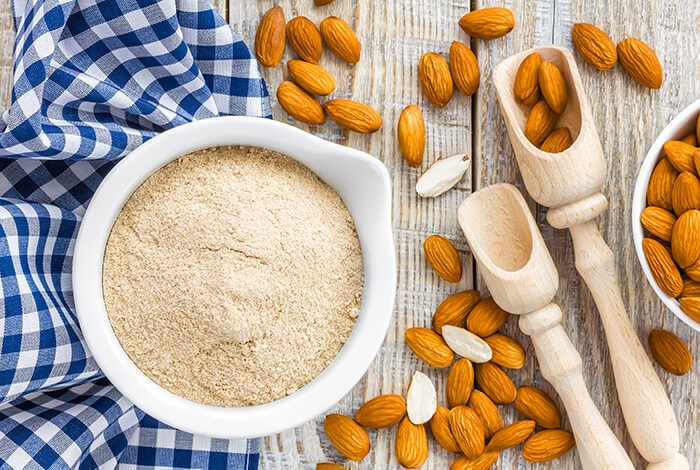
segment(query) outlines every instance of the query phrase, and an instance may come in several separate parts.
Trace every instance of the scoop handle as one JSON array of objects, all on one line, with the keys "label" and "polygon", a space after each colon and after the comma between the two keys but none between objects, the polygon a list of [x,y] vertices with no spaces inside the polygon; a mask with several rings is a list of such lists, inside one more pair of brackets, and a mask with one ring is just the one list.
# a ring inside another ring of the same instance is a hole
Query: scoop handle
[{"label": "scoop handle", "polygon": [[582,359],[560,324],[562,319],[562,311],[558,305],[551,303],[535,311],[520,318],[519,325],[523,332],[531,336],[543,377],[551,383],[564,403],[571,426],[576,439],[576,443],[583,469],[634,469],[633,465],[624,449],[601,415],[589,394],[582,373]]}]

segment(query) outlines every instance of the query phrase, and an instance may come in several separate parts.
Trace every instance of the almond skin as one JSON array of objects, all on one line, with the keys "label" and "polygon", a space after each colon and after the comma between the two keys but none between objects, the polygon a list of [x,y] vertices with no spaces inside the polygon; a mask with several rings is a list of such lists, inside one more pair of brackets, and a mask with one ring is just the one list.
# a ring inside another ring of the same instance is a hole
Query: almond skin
[{"label": "almond skin", "polygon": [[554,64],[550,62],[544,61],[540,66],[538,74],[538,82],[542,96],[553,111],[558,114],[562,113],[566,107],[568,99],[568,93],[565,79],[560,69]]},{"label": "almond skin", "polygon": [[672,140],[665,143],[663,147],[665,153],[669,161],[678,172],[682,172],[687,171],[692,173],[696,173],[696,168],[694,162],[694,156],[696,152],[696,147],[681,141],[676,141]]},{"label": "almond skin", "polygon": [[516,399],[517,393],[516,387],[508,375],[498,366],[491,362],[486,363],[477,364],[475,370],[475,380],[480,389],[496,404],[507,404],[511,403]]},{"label": "almond skin", "polygon": [[324,19],[320,24],[320,33],[326,45],[337,57],[346,62],[353,64],[359,62],[361,54],[361,45],[354,32],[347,22],[335,16],[331,16]]},{"label": "almond skin", "polygon": [[521,421],[517,421],[498,430],[491,439],[486,447],[486,452],[496,452],[517,446],[526,440],[535,430],[536,425],[535,421],[529,420],[523,420]]},{"label": "almond skin", "polygon": [[698,143],[696,135],[694,131],[693,133],[689,134],[679,140],[687,144],[697,147]]},{"label": "almond skin", "polygon": [[528,106],[533,106],[540,100],[539,75],[539,69],[542,62],[541,56],[536,52],[527,56],[521,63],[516,73],[514,81],[514,94],[517,100]]},{"label": "almond skin", "polygon": [[459,447],[453,436],[449,426],[449,420],[450,412],[446,407],[438,406],[434,415],[430,423],[432,433],[438,444],[449,452],[457,453],[461,452]]},{"label": "almond skin", "polygon": [[509,318],[510,314],[499,307],[495,302],[492,297],[487,297],[479,302],[471,311],[467,319],[467,329],[477,335],[483,338],[490,336],[499,330]]},{"label": "almond skin", "polygon": [[480,419],[476,413],[466,406],[457,406],[450,411],[449,424],[454,438],[463,454],[467,457],[472,459],[476,458],[483,453],[485,446],[485,438],[483,428]]},{"label": "almond skin", "polygon": [[489,7],[473,11],[464,15],[458,22],[463,31],[474,38],[483,39],[494,39],[502,37],[511,31],[514,26],[514,16],[511,10],[501,7]]},{"label": "almond skin", "polygon": [[688,373],[692,367],[692,357],[685,343],[677,336],[673,333],[669,331],[658,329],[653,329],[649,335],[649,346],[653,357],[664,369],[671,373],[679,376]]},{"label": "almond skin", "polygon": [[453,41],[450,48],[449,55],[449,66],[454,85],[458,90],[466,96],[470,96],[475,93],[480,83],[480,71],[478,61],[476,57],[469,47],[462,43],[457,41]]},{"label": "almond skin", "polygon": [[525,460],[532,462],[546,462],[557,458],[563,455],[573,448],[575,444],[574,437],[572,433],[561,430],[544,430],[535,434],[526,441],[522,449],[522,454]]},{"label": "almond skin", "polygon": [[301,60],[290,60],[287,63],[289,73],[295,83],[310,94],[324,96],[329,94],[336,88],[336,82],[330,73],[321,67],[315,64]]},{"label": "almond skin", "polygon": [[429,365],[438,368],[442,368],[450,366],[454,358],[454,354],[441,337],[431,329],[415,327],[407,329],[404,335],[407,344],[414,353],[421,359]]},{"label": "almond skin", "polygon": [[572,144],[572,137],[568,128],[558,128],[551,132],[541,145],[540,150],[550,153],[559,153],[569,148]]},{"label": "almond skin", "polygon": [[664,241],[669,242],[671,241],[672,231],[673,227],[676,222],[676,216],[672,213],[660,207],[648,206],[641,212],[640,220],[644,228],[652,235]]},{"label": "almond skin", "polygon": [[684,287],[680,297],[700,297],[700,282],[689,279],[684,279]]},{"label": "almond skin", "polygon": [[472,409],[479,417],[482,423],[486,439],[490,439],[497,431],[503,427],[502,417],[497,407],[486,394],[478,390],[474,390],[471,394],[468,403],[468,407]]},{"label": "almond skin", "polygon": [[694,264],[700,257],[700,211],[696,210],[690,210],[685,212],[679,217],[672,230],[672,234],[671,245],[673,258],[681,268],[686,268]]},{"label": "almond skin", "polygon": [[324,421],[324,430],[326,435],[335,448],[344,456],[350,460],[357,461],[361,460],[370,452],[370,441],[369,436],[365,430],[351,418],[337,414],[329,414]]},{"label": "almond skin", "polygon": [[603,71],[612,68],[617,62],[618,57],[616,48],[614,43],[606,33],[592,24],[584,23],[578,23],[573,26],[572,33],[572,37],[575,47],[584,60],[597,69]]},{"label": "almond skin", "polygon": [[398,140],[402,155],[410,167],[417,168],[421,166],[423,158],[425,146],[425,136],[426,134],[424,120],[420,109],[417,105],[413,104],[403,109],[399,118],[397,129]]},{"label": "almond skin", "polygon": [[486,452],[474,459],[470,459],[463,455],[459,456],[450,466],[450,470],[488,470],[498,461],[498,452]]},{"label": "almond skin", "polygon": [[511,369],[519,369],[523,367],[525,363],[526,357],[525,351],[519,343],[514,339],[499,333],[497,333],[485,338],[486,343],[491,347],[492,353],[491,361],[503,367]]},{"label": "almond skin", "polygon": [[654,278],[659,286],[665,293],[671,297],[678,297],[683,289],[683,282],[679,271],[669,253],[661,243],[651,238],[644,238],[642,241],[642,247]]},{"label": "almond skin", "polygon": [[451,408],[460,405],[466,405],[474,387],[474,369],[472,363],[468,359],[460,358],[452,365],[448,374],[446,385],[446,392],[448,404]]},{"label": "almond skin", "polygon": [[320,104],[293,82],[285,81],[279,84],[277,91],[277,98],[280,105],[289,115],[302,122],[311,125],[320,125],[324,123],[326,119]]},{"label": "almond skin", "polygon": [[373,133],[380,129],[382,125],[382,117],[374,110],[370,107],[362,103],[356,101],[345,99],[333,99],[325,103],[323,107],[330,118],[339,125],[344,128],[358,133],[369,134]]},{"label": "almond skin", "polygon": [[647,205],[660,207],[669,211],[673,210],[672,193],[674,183],[679,175],[679,173],[671,164],[667,158],[663,158],[655,167],[650,178],[647,189]]},{"label": "almond skin", "polygon": [[558,116],[544,100],[540,100],[531,110],[527,120],[524,132],[525,137],[534,145],[538,147],[542,144],[545,139],[553,130],[557,121]]},{"label": "almond skin", "polygon": [[672,193],[672,203],[675,214],[679,217],[684,211],[695,209],[700,209],[700,181],[693,173],[687,172],[682,172],[678,177],[674,183]]},{"label": "almond skin", "polygon": [[521,386],[518,390],[516,399],[514,405],[517,411],[525,417],[535,421],[540,427],[548,429],[556,429],[561,427],[561,415],[557,406],[551,397],[543,391],[533,386]]},{"label": "almond skin", "polygon": [[406,417],[401,422],[397,430],[395,442],[395,450],[397,459],[400,464],[406,468],[417,468],[423,465],[427,459],[428,455],[428,445],[427,434],[424,425],[415,425]]},{"label": "almond skin", "polygon": [[378,429],[392,426],[400,422],[406,414],[406,402],[402,396],[394,394],[387,394],[373,398],[360,407],[355,414],[354,418],[357,423],[364,427]]},{"label": "almond skin", "polygon": [[263,16],[259,24],[256,32],[255,43],[256,56],[261,64],[267,67],[274,67],[278,65],[283,55],[285,47],[285,18],[284,13],[281,7],[277,5],[266,12]]},{"label": "almond skin", "polygon": [[618,43],[617,50],[620,61],[627,72],[637,83],[648,88],[657,89],[661,87],[663,80],[663,74],[662,67],[654,51],[649,46],[639,39],[633,38],[628,38]]},{"label": "almond skin", "polygon": [[315,64],[319,61],[322,55],[322,38],[320,32],[316,26],[309,18],[303,16],[299,16],[292,19],[287,23],[286,30],[286,37],[289,44],[299,57],[307,62]]},{"label": "almond skin", "polygon": [[419,63],[419,78],[423,92],[428,99],[434,106],[443,107],[449,102],[453,94],[453,90],[454,86],[449,66],[443,57],[438,54],[431,52],[427,52],[421,56]]},{"label": "almond skin", "polygon": [[695,321],[700,322],[700,296],[689,296],[685,297],[681,297],[679,300],[680,305],[683,312]]},{"label": "almond skin", "polygon": [[[700,262],[697,262],[689,267],[685,268],[685,274],[692,280],[694,280],[700,282]],[[686,313],[690,315],[687,311]]]},{"label": "almond skin", "polygon": [[426,259],[436,273],[448,282],[458,282],[462,276],[462,262],[458,252],[449,240],[437,235],[432,235],[426,239],[423,245],[424,252]]},{"label": "almond skin", "polygon": [[452,295],[446,298],[437,308],[433,316],[432,322],[433,328],[437,333],[442,334],[442,326],[449,325],[465,328],[466,320],[472,310],[480,301],[480,295],[478,291],[472,290],[466,290]]}]

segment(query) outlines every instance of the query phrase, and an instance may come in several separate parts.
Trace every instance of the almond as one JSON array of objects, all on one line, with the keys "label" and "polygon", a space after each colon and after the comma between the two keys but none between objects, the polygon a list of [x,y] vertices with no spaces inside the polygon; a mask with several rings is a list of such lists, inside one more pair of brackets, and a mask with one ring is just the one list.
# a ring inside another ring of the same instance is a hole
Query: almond
[{"label": "almond", "polygon": [[700,297],[700,282],[689,279],[684,279],[684,287],[680,297]]},{"label": "almond", "polygon": [[317,463],[316,468],[316,470],[347,470],[343,466],[332,463]]},{"label": "almond", "polygon": [[449,420],[450,412],[446,407],[438,406],[435,413],[432,418],[430,424],[432,433],[438,444],[449,452],[460,453],[460,449],[453,436],[449,426]]},{"label": "almond", "polygon": [[486,439],[490,439],[497,431],[503,427],[502,419],[499,411],[497,407],[486,394],[478,390],[474,390],[471,394],[468,403],[468,407],[475,411],[482,423]]},{"label": "almond", "polygon": [[501,7],[489,7],[473,11],[464,15],[458,22],[463,31],[474,38],[483,39],[493,39],[501,37],[510,32],[514,26],[514,16],[511,10]]},{"label": "almond", "polygon": [[685,343],[677,336],[672,332],[660,329],[653,329],[649,335],[649,346],[653,357],[664,369],[673,374],[678,375],[683,375],[689,372],[692,366],[692,357]]},{"label": "almond", "polygon": [[543,391],[533,386],[523,386],[518,389],[516,398],[514,405],[518,412],[527,418],[535,421],[537,425],[544,428],[553,429],[561,427],[561,415],[557,406],[551,397]]},{"label": "almond", "polygon": [[433,329],[440,334],[442,333],[442,326],[449,325],[460,327],[466,326],[466,321],[467,317],[475,306],[480,302],[480,293],[475,290],[466,290],[452,295],[448,297],[439,305],[434,314],[432,320]]},{"label": "almond", "polygon": [[283,55],[285,47],[285,16],[281,7],[278,4],[266,12],[263,16],[259,24],[256,32],[255,43],[256,56],[261,64],[268,67],[273,67],[278,65]]},{"label": "almond", "polygon": [[516,73],[514,81],[514,94],[516,99],[528,106],[533,106],[540,100],[540,91],[538,79],[539,69],[542,62],[541,56],[536,52],[527,56],[521,63]]},{"label": "almond", "polygon": [[337,57],[346,62],[354,64],[360,60],[361,52],[361,46],[357,37],[351,27],[343,19],[331,15],[320,22],[320,33],[326,45]]},{"label": "almond", "polygon": [[525,460],[532,462],[546,462],[557,458],[563,455],[573,448],[575,444],[573,433],[561,430],[544,430],[535,434],[526,441],[522,449],[522,454]]},{"label": "almond", "polygon": [[453,94],[453,82],[449,66],[443,57],[433,52],[429,52],[422,55],[419,62],[419,78],[423,92],[430,102],[437,107],[444,107],[450,100]]},{"label": "almond", "polygon": [[426,134],[424,120],[420,109],[417,105],[413,104],[403,109],[399,118],[397,132],[399,146],[403,157],[409,165],[414,168],[420,167],[422,163],[424,153]]},{"label": "almond", "polygon": [[416,183],[416,192],[423,197],[436,197],[448,191],[461,181],[470,165],[470,157],[466,154],[455,154],[448,156],[442,157],[435,161],[425,170]]},{"label": "almond", "polygon": [[696,134],[693,132],[680,139],[680,141],[684,142],[684,143],[697,147],[698,143]]},{"label": "almond", "polygon": [[478,61],[476,57],[469,47],[462,43],[457,41],[453,41],[449,51],[449,66],[453,82],[455,87],[466,96],[470,96],[475,93],[480,83],[480,71]]},{"label": "almond", "polygon": [[382,119],[380,115],[370,107],[362,103],[356,101],[345,99],[334,99],[324,103],[324,108],[331,119],[343,128],[360,133],[367,134],[373,133],[380,129],[382,125]]},{"label": "almond", "polygon": [[661,65],[654,51],[646,44],[640,40],[635,38],[628,38],[618,43],[617,50],[620,61],[627,72],[636,82],[648,88],[657,89],[661,87],[663,80],[663,73]]},{"label": "almond", "polygon": [[448,374],[446,385],[446,392],[448,404],[451,408],[460,405],[466,405],[473,390],[474,384],[474,369],[472,363],[467,359],[461,358],[454,362]]},{"label": "almond", "polygon": [[663,147],[665,153],[669,161],[678,172],[682,172],[687,171],[692,173],[696,173],[696,170],[694,162],[694,155],[696,151],[696,147],[681,141],[676,141],[672,140],[665,143]]},{"label": "almond", "polygon": [[299,16],[292,19],[287,23],[286,30],[286,37],[289,44],[299,57],[305,61],[315,64],[319,61],[322,55],[322,40],[320,32],[316,26],[309,18],[303,16]]},{"label": "almond", "polygon": [[428,447],[427,434],[424,425],[415,425],[406,417],[401,422],[397,430],[395,444],[395,451],[398,462],[406,468],[417,468],[423,465],[427,459],[428,455]]},{"label": "almond", "polygon": [[406,409],[408,417],[413,424],[424,424],[430,420],[434,414],[437,406],[437,396],[435,388],[430,378],[421,372],[415,372],[410,382],[406,400]]},{"label": "almond", "polygon": [[496,364],[511,369],[519,369],[523,367],[525,363],[526,357],[525,351],[519,343],[514,339],[499,333],[497,333],[486,338],[485,341],[491,348],[492,354],[491,360]]},{"label": "almond", "polygon": [[699,113],[696,123],[696,142],[700,142],[700,115]]},{"label": "almond", "polygon": [[400,422],[406,413],[406,402],[400,395],[392,394],[386,394],[374,398],[368,401],[355,413],[354,418],[356,422],[365,427],[370,428],[383,428],[392,426]]},{"label": "almond", "polygon": [[554,128],[558,118],[558,116],[543,99],[533,107],[528,116],[524,133],[525,136],[534,146],[539,147]]},{"label": "almond", "polygon": [[279,84],[277,91],[277,98],[280,105],[290,116],[304,123],[311,125],[322,125],[325,121],[325,116],[320,104],[293,82],[285,81]]},{"label": "almond", "polygon": [[681,308],[685,314],[696,322],[700,322],[700,296],[688,296],[686,297],[681,297],[679,301]]},{"label": "almond", "polygon": [[662,290],[668,295],[672,297],[678,297],[682,291],[683,287],[683,282],[679,271],[669,253],[660,242],[650,238],[644,238],[642,241],[643,250],[653,276],[656,282]]},{"label": "almond", "polygon": [[642,212],[640,218],[641,223],[646,230],[652,235],[664,241],[669,242],[671,241],[672,230],[674,225],[676,222],[676,218],[674,214],[660,207],[648,206]]},{"label": "almond", "polygon": [[484,431],[479,416],[472,410],[465,406],[457,406],[450,411],[449,421],[450,429],[460,449],[465,456],[474,459],[483,453],[485,445],[485,440]]},{"label": "almond", "polygon": [[694,165],[696,174],[700,174],[700,149],[696,149],[696,150],[693,157]]},{"label": "almond", "polygon": [[317,6],[322,6],[327,5],[333,2],[333,0],[314,0],[314,5]]},{"label": "almond", "polygon": [[542,151],[550,153],[561,153],[572,145],[572,137],[568,128],[559,128],[553,131],[543,142],[540,147]]},{"label": "almond", "polygon": [[442,329],[443,338],[452,351],[461,356],[475,363],[482,363],[490,361],[493,353],[488,343],[476,335],[463,328],[457,327],[450,325],[445,325]]},{"label": "almond", "polygon": [[700,209],[700,181],[693,173],[687,172],[682,172],[678,177],[674,183],[672,193],[672,198],[673,210],[678,217],[685,211],[695,209]]},{"label": "almond", "polygon": [[361,460],[370,452],[370,441],[369,436],[365,430],[351,418],[337,414],[329,414],[324,421],[324,430],[326,435],[335,448],[344,456],[350,460],[357,461]]},{"label": "almond", "polygon": [[498,452],[487,452],[474,459],[470,459],[463,455],[459,456],[450,466],[450,470],[488,470],[498,461]]},{"label": "almond", "polygon": [[673,210],[672,197],[672,192],[674,183],[679,175],[678,171],[673,167],[667,158],[662,158],[652,172],[647,188],[647,201],[649,205],[660,207],[669,211]]},{"label": "almond", "polygon": [[692,280],[694,280],[700,282],[700,262],[697,262],[692,265],[684,270],[686,275]]},{"label": "almond", "polygon": [[331,74],[321,67],[315,64],[301,60],[291,60],[287,62],[288,72],[297,85],[306,91],[311,94],[323,96],[330,94],[336,88],[336,82]]},{"label": "almond", "polygon": [[462,262],[458,252],[449,240],[437,235],[432,235],[425,240],[423,246],[426,259],[436,273],[448,282],[458,282],[462,276]]},{"label": "almond", "polygon": [[686,268],[694,264],[700,257],[700,211],[696,210],[689,210],[681,214],[673,228],[671,242],[672,254],[673,258],[681,268]]},{"label": "almond", "polygon": [[611,68],[617,63],[617,51],[614,43],[606,33],[592,24],[584,23],[578,23],[573,25],[572,34],[573,42],[577,50],[584,60],[597,69],[603,71]]},{"label": "almond", "polygon": [[568,93],[565,79],[560,69],[554,64],[550,62],[544,61],[540,66],[538,74],[538,81],[540,90],[543,98],[554,112],[558,114],[562,113],[566,107],[568,99]]},{"label": "almond", "polygon": [[486,447],[486,452],[496,452],[516,446],[525,441],[535,430],[536,425],[535,421],[529,420],[521,420],[513,423],[497,431],[493,436]]},{"label": "almond", "polygon": [[467,319],[467,329],[481,337],[487,337],[497,332],[504,324],[507,320],[510,314],[499,307],[495,302],[492,297],[487,297],[479,302],[471,311]]},{"label": "almond", "polygon": [[452,362],[454,358],[454,354],[441,337],[431,329],[415,327],[405,331],[405,338],[406,342],[413,352],[421,359],[429,365],[438,368],[448,367]]},{"label": "almond", "polygon": [[507,404],[511,403],[515,400],[517,393],[516,387],[508,375],[498,366],[491,362],[475,365],[475,380],[480,389],[496,404]]}]

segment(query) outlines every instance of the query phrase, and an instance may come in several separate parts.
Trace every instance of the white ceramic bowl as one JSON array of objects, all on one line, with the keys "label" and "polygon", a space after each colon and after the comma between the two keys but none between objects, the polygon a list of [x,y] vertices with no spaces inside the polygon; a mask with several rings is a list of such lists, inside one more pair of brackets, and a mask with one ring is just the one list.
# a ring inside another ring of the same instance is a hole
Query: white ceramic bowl
[{"label": "white ceramic bowl", "polygon": [[[187,124],[165,132],[140,146],[115,166],[98,188],[86,212],[76,242],[73,266],[73,284],[77,314],[88,348],[107,377],[123,394],[145,412],[168,425],[196,434],[225,438],[241,438],[267,435],[295,427],[316,417],[338,402],[364,375],[384,339],[392,313],[396,286],[395,252],[391,227],[391,193],[388,172],[379,160],[363,152],[328,142],[288,125],[270,120],[244,117],[220,117]],[[364,289],[359,316],[348,340],[331,364],[309,384],[286,397],[263,405],[227,408],[202,405],[180,397],[160,387],[138,369],[121,347],[110,325],[102,296],[102,270],[104,250],[115,218],[134,190],[153,173],[173,159],[198,149],[224,145],[248,145],[268,148],[290,156],[308,167],[339,193],[354,219],[361,246],[364,265]]]},{"label": "white ceramic bowl", "polygon": [[635,249],[645,275],[654,290],[668,308],[680,319],[695,330],[700,331],[700,324],[686,315],[682,310],[678,301],[665,294],[658,285],[652,276],[649,265],[643,252],[641,243],[644,236],[644,230],[640,221],[640,216],[646,205],[646,191],[651,174],[657,163],[664,156],[663,147],[664,143],[670,140],[679,139],[695,131],[698,114],[700,114],[700,98],[687,107],[666,126],[653,144],[641,165],[634,191],[632,207],[632,226]]}]

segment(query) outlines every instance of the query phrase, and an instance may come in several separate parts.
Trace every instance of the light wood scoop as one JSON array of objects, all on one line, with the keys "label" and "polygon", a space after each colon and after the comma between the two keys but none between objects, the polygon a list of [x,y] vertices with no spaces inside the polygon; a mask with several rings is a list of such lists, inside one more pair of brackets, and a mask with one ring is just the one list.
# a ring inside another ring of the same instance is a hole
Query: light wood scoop
[{"label": "light wood scoop", "polygon": [[552,302],[559,285],[557,270],[524,198],[513,185],[499,184],[485,188],[469,196],[459,208],[458,218],[483,277],[495,302],[506,311],[520,316],[519,325],[524,333],[531,336],[543,377],[551,383],[563,401],[574,433],[582,466],[586,469],[634,469],[624,449],[601,415],[589,394],[582,373],[582,360],[561,325],[562,312],[559,306]]},{"label": "light wood scoop", "polygon": [[[688,469],[688,460],[679,452],[679,430],[674,412],[666,393],[637,336],[624,307],[614,263],[614,255],[599,233],[595,218],[607,208],[607,199],[600,192],[606,176],[606,162],[574,59],[567,49],[556,47],[544,47],[526,51],[510,57],[499,64],[494,71],[493,78],[501,109],[525,184],[531,196],[540,204],[551,208],[546,218],[553,227],[560,229],[568,228],[572,235],[577,269],[588,286],[600,313],[608,344],[619,398],[628,431],[638,451],[649,463],[648,469]],[[529,142],[523,133],[529,109],[515,100],[513,89],[514,76],[522,60],[533,52],[538,52],[544,60],[555,63],[563,73],[568,86],[568,104],[557,125],[568,127],[574,140],[570,148],[558,154],[544,153]]]}]

